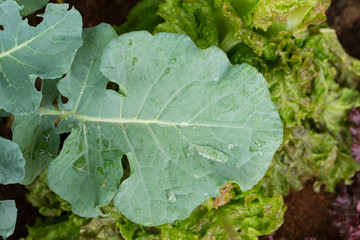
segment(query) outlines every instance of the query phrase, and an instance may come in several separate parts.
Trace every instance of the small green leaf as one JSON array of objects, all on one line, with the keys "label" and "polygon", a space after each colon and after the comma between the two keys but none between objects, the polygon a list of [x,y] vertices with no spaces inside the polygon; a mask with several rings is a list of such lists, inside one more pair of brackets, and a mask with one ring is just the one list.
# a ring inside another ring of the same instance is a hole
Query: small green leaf
[{"label": "small green leaf", "polygon": [[18,115],[24,115],[34,112],[40,104],[41,94],[35,90],[34,83],[37,76],[46,79],[53,79],[61,76],[68,71],[76,51],[82,44],[81,34],[82,30],[82,23],[80,13],[73,9],[68,11],[68,4],[60,4],[56,5],[52,4],[47,5],[43,20],[37,27],[32,27],[28,25],[27,20],[23,21],[19,13],[20,8],[15,1],[6,1],[0,4],[0,23],[4,28],[0,33],[0,107],[6,111]]},{"label": "small green leaf", "polygon": [[25,160],[22,155],[20,148],[17,144],[9,140],[0,137],[0,157],[1,155],[0,162],[0,184],[8,184],[17,183],[22,180],[24,176],[25,170],[24,171]]},{"label": "small green leaf", "polygon": [[4,201],[0,201],[0,236],[1,236],[5,239],[11,235],[13,234],[15,227],[17,215],[17,209],[15,205],[15,201],[11,200],[6,200]]}]

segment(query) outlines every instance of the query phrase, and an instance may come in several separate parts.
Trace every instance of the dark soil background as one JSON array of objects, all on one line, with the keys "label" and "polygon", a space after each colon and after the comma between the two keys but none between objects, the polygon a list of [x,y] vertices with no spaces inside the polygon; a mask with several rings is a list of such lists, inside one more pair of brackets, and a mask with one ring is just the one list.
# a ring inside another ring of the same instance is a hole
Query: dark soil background
[{"label": "dark soil background", "polygon": [[[292,193],[284,199],[288,209],[285,214],[285,221],[281,228],[274,235],[274,239],[298,240],[314,238],[318,240],[336,240],[341,239],[336,229],[331,226],[331,219],[328,212],[331,202],[335,199],[335,194],[323,193],[315,193],[312,189],[312,182],[308,182],[302,191]],[[356,58],[360,58],[360,0],[334,0],[327,13],[329,25],[335,29],[341,42],[348,53]],[[130,10],[140,0],[68,0],[67,2],[81,12],[84,23],[84,27],[92,27],[102,22],[106,22],[113,25],[118,25],[124,22],[127,14]],[[40,216],[37,211],[37,209],[32,207],[26,200],[25,196],[26,190],[22,185],[14,184],[12,185],[0,185],[0,200],[10,199],[14,199],[18,208],[18,218],[15,232],[9,239],[17,239],[27,236],[27,232],[26,225],[33,225],[36,217]],[[11,131],[10,129],[11,119],[0,118],[0,136],[11,139]],[[31,24],[36,24],[40,19],[34,15],[30,17]]]}]

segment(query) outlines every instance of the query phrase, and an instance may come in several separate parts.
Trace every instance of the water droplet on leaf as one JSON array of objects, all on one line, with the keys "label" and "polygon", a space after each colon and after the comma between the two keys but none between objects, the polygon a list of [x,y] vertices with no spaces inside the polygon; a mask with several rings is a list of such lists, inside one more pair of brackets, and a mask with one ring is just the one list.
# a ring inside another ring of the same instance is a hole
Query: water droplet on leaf
[{"label": "water droplet on leaf", "polygon": [[196,146],[196,147],[198,151],[198,155],[213,162],[224,163],[228,162],[229,158],[230,157],[226,154],[212,147],[208,146]]},{"label": "water droplet on leaf", "polygon": [[184,127],[189,126],[189,123],[185,122],[181,122],[179,125],[180,127]]},{"label": "water droplet on leaf", "polygon": [[230,150],[234,148],[234,144],[228,144],[227,147],[228,145],[228,149],[230,149]]},{"label": "water droplet on leaf", "polygon": [[172,190],[168,190],[166,194],[166,196],[168,200],[168,202],[173,203],[175,203],[177,201],[175,192]]}]

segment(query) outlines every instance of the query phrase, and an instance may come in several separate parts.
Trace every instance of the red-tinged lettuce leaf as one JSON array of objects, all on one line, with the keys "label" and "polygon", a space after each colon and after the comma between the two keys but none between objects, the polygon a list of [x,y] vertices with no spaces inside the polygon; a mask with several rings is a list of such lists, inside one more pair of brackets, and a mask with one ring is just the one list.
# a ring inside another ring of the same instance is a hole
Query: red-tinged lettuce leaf
[{"label": "red-tinged lettuce leaf", "polygon": [[353,109],[349,115],[348,118],[352,125],[350,127],[350,131],[352,138],[353,141],[351,147],[351,156],[358,162],[360,162],[360,107],[356,108],[353,108]]},{"label": "red-tinged lettuce leaf", "polygon": [[343,239],[352,240],[356,240],[360,238],[360,175],[358,172],[354,179],[354,183],[350,186],[345,186],[339,191],[340,193],[332,204],[332,209],[331,207],[330,213],[332,217],[334,227],[337,227]]}]

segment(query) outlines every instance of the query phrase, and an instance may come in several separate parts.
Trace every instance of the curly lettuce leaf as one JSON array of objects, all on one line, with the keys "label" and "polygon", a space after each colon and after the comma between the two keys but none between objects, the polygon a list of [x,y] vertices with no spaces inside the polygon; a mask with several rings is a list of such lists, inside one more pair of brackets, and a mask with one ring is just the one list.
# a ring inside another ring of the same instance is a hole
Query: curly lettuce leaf
[{"label": "curly lettuce leaf", "polygon": [[166,2],[160,5],[157,14],[166,21],[156,26],[154,33],[163,32],[183,33],[188,35],[197,45],[200,48],[206,48],[210,46],[217,46],[219,42],[216,19],[213,12],[213,5],[212,1],[205,0],[197,1],[168,0]]},{"label": "curly lettuce leaf", "polygon": [[302,189],[304,183],[315,177],[316,181],[313,188],[317,191],[323,189],[332,192],[336,191],[336,185],[344,180],[348,183],[356,171],[360,170],[360,166],[350,157],[348,148],[343,148],[336,138],[327,133],[317,133],[302,126],[293,129],[291,134],[286,133],[283,145],[279,149],[275,155],[274,160],[265,178],[263,179],[262,184],[269,193],[277,193],[287,195],[292,190],[298,191]]},{"label": "curly lettuce leaf", "polygon": [[156,14],[159,4],[163,3],[166,0],[144,0],[139,2],[135,7],[131,9],[130,13],[127,15],[126,19],[127,19],[125,23],[119,26],[114,27],[118,34],[127,33],[133,31],[145,30],[151,32],[153,31],[155,27],[163,21],[161,17]]},{"label": "curly lettuce leaf", "polygon": [[58,217],[65,212],[71,213],[71,205],[67,202],[60,198],[59,196],[49,189],[46,179],[46,170],[41,172],[37,178],[31,184],[26,186],[27,190],[29,191],[26,195],[27,200],[35,207],[37,207],[40,214],[44,216],[51,217]]},{"label": "curly lettuce leaf", "polygon": [[79,217],[73,214],[71,215],[65,215],[60,218],[45,218],[44,220],[36,219],[35,225],[27,228],[29,233],[25,240],[62,240],[64,239],[75,240],[79,239],[81,226],[85,224],[89,221],[88,219]]},{"label": "curly lettuce leaf", "polygon": [[[258,186],[246,192],[242,192],[237,185],[229,183],[222,188],[220,195],[216,198],[209,198],[206,203],[196,209],[189,217],[182,221],[177,221],[173,224],[168,224],[162,225],[157,228],[153,227],[146,227],[133,223],[122,215],[111,205],[102,207],[103,211],[108,212],[110,216],[104,217],[95,217],[88,221],[82,219],[82,225],[76,224],[76,231],[74,236],[79,236],[79,239],[124,239],[129,240],[152,239],[156,240],[165,239],[209,239],[215,235],[220,239],[226,239],[231,236],[235,239],[255,239],[259,236],[273,232],[282,224],[286,207],[281,196],[276,194],[270,197],[264,188]],[[35,187],[29,187],[32,203],[41,203],[48,207],[51,202],[50,213],[58,209],[60,213],[69,211],[62,206],[63,200],[57,197],[48,187],[46,184],[45,174],[41,174],[32,185]],[[59,231],[53,223],[62,222],[60,226],[69,226],[74,223],[73,216],[69,218],[63,218],[51,220],[51,222],[49,217],[41,226],[45,227],[46,231],[42,232],[39,224],[37,223],[28,238],[34,237],[34,232],[39,232],[50,239],[50,235],[56,237]],[[219,199],[226,199],[220,206]],[[80,231],[77,226],[81,226]],[[230,216],[229,220],[226,216]]]}]

